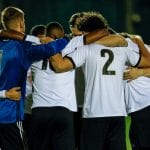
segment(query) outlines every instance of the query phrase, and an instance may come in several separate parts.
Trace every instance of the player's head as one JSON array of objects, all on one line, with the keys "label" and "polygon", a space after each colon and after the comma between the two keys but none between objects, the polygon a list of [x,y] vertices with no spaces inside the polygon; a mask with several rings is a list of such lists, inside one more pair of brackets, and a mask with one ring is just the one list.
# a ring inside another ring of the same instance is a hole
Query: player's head
[{"label": "player's head", "polygon": [[101,29],[108,28],[108,24],[106,19],[98,12],[87,12],[80,20],[80,21],[78,25],[78,29],[83,32],[87,32],[85,33],[89,32],[99,29]]},{"label": "player's head", "polygon": [[81,13],[76,13],[72,15],[69,21],[69,25],[71,32],[73,36],[77,36],[82,35],[82,32],[77,29],[79,28],[77,28],[79,21],[80,23],[80,18],[82,18],[84,16],[85,12],[79,12]]},{"label": "player's head", "polygon": [[46,36],[50,37],[54,39],[58,39],[64,37],[64,30],[61,24],[57,22],[49,22],[46,26]]},{"label": "player's head", "polygon": [[40,38],[46,37],[45,36],[45,29],[46,29],[45,25],[41,25],[40,23],[40,25],[36,25],[31,28],[30,34],[31,34]]},{"label": "player's head", "polygon": [[14,7],[6,7],[1,13],[1,18],[2,26],[6,29],[10,29],[15,30],[21,32],[25,32],[25,26],[24,17],[24,13],[21,9]]}]

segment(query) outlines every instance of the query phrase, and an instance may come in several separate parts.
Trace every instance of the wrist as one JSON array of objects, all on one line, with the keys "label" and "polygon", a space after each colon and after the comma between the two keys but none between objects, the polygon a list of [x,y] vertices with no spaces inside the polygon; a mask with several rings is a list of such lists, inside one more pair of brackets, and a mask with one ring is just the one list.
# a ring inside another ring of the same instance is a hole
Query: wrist
[{"label": "wrist", "polygon": [[0,98],[6,98],[6,90],[2,90],[1,92],[0,90]]},{"label": "wrist", "polygon": [[139,75],[142,76],[144,76],[144,70],[142,69],[140,69]]},{"label": "wrist", "polygon": [[40,39],[39,38],[32,35],[25,35],[24,37],[24,41],[33,42],[31,43],[37,44],[41,44],[40,41]]}]

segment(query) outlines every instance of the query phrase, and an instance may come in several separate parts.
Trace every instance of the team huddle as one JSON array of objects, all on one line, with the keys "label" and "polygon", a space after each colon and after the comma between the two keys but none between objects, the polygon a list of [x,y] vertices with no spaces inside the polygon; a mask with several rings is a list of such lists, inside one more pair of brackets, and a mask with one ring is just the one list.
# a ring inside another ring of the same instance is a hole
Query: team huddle
[{"label": "team huddle", "polygon": [[[150,89],[149,83],[150,71],[150,47],[144,43],[140,36],[123,33],[118,33],[111,28],[105,18],[98,12],[82,12],[73,14],[69,21],[69,26],[72,34],[66,35],[63,28],[58,22],[50,22],[46,25],[36,25],[31,30],[31,35],[25,35],[25,26],[24,13],[21,9],[14,7],[6,7],[1,13],[0,48],[0,149],[5,150],[126,150],[125,119],[127,115],[131,115],[130,139],[133,150],[150,150],[150,116],[149,118],[150,108],[149,95]],[[82,109],[82,119],[78,123],[74,118],[74,113],[77,112],[77,104],[75,86],[75,74],[76,68],[82,68],[85,82],[84,97]],[[28,115],[27,106],[32,110],[30,122],[25,122]],[[76,130],[76,124],[79,124],[81,130]],[[22,129],[22,120],[24,124]]]}]

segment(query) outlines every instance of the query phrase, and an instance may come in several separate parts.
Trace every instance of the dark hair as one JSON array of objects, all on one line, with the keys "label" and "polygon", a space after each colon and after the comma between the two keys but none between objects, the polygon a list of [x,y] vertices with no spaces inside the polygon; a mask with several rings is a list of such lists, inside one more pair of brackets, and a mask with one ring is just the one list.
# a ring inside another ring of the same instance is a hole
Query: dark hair
[{"label": "dark hair", "polygon": [[36,25],[32,27],[30,31],[30,34],[35,35],[33,36],[38,36],[40,34],[45,34],[45,25]]},{"label": "dark hair", "polygon": [[80,13],[76,13],[72,15],[69,21],[69,26],[71,27],[75,27],[77,24],[77,19],[79,19],[84,16],[85,12],[78,12]]},{"label": "dark hair", "polygon": [[51,35],[53,30],[56,29],[60,29],[58,30],[64,31],[64,30],[61,24],[57,22],[49,22],[46,26],[46,36],[50,36]]},{"label": "dark hair", "polygon": [[10,26],[10,22],[11,23],[15,20],[21,18],[22,20],[24,16],[24,12],[20,9],[16,7],[6,7],[1,13],[1,21],[2,25],[4,28],[8,28],[9,30]]},{"label": "dark hair", "polygon": [[78,25],[78,29],[81,31],[89,32],[93,31],[97,29],[101,29],[109,27],[108,26],[107,20],[99,13],[97,12],[87,12],[81,19]]}]

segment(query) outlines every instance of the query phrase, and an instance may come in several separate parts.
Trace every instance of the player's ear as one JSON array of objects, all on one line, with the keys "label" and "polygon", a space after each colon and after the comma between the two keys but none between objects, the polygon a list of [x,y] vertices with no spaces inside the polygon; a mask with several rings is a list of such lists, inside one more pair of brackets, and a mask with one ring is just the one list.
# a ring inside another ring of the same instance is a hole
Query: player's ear
[{"label": "player's ear", "polygon": [[23,20],[20,20],[20,29],[23,31],[21,32],[25,32],[25,24]]}]

